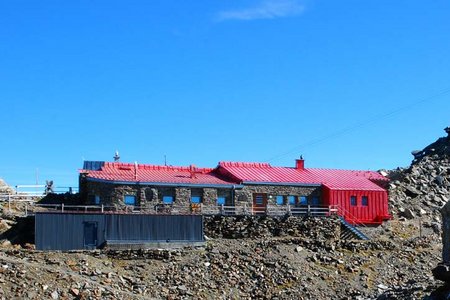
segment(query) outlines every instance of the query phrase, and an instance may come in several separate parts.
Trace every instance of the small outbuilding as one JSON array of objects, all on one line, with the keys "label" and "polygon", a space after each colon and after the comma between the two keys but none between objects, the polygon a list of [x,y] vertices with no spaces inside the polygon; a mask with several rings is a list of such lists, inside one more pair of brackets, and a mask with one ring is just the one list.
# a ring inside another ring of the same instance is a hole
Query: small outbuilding
[{"label": "small outbuilding", "polygon": [[65,251],[86,249],[90,250],[105,247],[119,249],[136,249],[171,246],[172,247],[188,245],[189,246],[203,244],[204,240],[203,233],[203,220],[201,215],[158,215],[136,214],[101,213],[53,212],[37,212],[35,216],[35,244],[37,250],[58,250]]}]

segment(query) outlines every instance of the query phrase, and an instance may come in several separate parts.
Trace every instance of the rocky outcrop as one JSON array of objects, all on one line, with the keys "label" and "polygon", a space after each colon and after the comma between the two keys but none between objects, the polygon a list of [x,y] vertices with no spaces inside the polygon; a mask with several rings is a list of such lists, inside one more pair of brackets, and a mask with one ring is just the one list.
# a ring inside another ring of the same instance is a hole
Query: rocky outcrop
[{"label": "rocky outcrop", "polygon": [[440,226],[440,208],[450,200],[450,137],[448,136],[439,139],[422,150],[413,152],[415,157],[410,167],[405,169],[399,168],[390,172],[389,176],[391,180],[389,192],[390,192],[390,207],[393,214],[398,217],[403,217],[407,219],[421,218],[432,226]]},{"label": "rocky outcrop", "polygon": [[14,189],[7,185],[5,181],[4,180],[0,178],[0,195],[5,195],[12,194],[14,193]]}]

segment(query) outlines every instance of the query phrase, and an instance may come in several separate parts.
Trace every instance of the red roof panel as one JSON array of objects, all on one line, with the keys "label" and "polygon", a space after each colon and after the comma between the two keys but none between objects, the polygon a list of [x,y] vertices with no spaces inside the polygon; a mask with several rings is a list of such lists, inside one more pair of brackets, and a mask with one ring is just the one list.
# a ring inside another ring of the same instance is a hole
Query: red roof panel
[{"label": "red roof panel", "polygon": [[225,181],[217,177],[212,173],[213,169],[207,168],[198,168],[194,166],[186,167],[162,166],[155,165],[139,164],[112,162],[106,162],[100,170],[79,170],[83,173],[87,173],[88,178],[110,181],[131,182],[167,183],[180,184],[218,185],[231,185],[235,183]]},{"label": "red roof panel", "polygon": [[231,162],[219,162],[219,168],[222,168],[244,183],[275,183],[318,184],[322,184],[332,189],[344,189],[371,190],[386,191],[371,180],[388,180],[377,172],[369,171],[340,170],[328,169],[298,169],[290,167],[274,167],[267,163],[253,163]]}]

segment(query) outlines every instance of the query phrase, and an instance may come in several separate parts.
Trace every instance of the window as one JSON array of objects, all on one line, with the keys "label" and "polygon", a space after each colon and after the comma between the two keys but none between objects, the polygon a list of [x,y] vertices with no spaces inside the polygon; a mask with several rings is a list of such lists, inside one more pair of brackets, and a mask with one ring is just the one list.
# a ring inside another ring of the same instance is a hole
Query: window
[{"label": "window", "polygon": [[191,203],[195,203],[197,204],[202,202],[202,191],[197,189],[192,189],[191,192]]},{"label": "window", "polygon": [[296,197],[291,195],[287,196],[287,197],[289,205],[295,205],[296,203]]},{"label": "window", "polygon": [[232,197],[231,190],[220,189],[222,190],[218,190],[218,192],[217,196],[218,196],[217,200],[217,204],[220,205],[233,205],[233,201]]},{"label": "window", "polygon": [[355,196],[351,196],[350,198],[350,202],[351,206],[357,206],[357,197]]},{"label": "window", "polygon": [[134,205],[132,206],[136,205],[136,196],[132,195],[125,195],[124,199],[124,203],[127,205]]},{"label": "window", "polygon": [[362,196],[361,203],[362,206],[368,206],[368,196]]},{"label": "window", "polygon": [[191,202],[194,203],[201,203],[201,197],[197,196],[191,196]]},{"label": "window", "polygon": [[320,204],[320,202],[319,197],[315,196],[313,197],[312,197],[311,201],[311,205],[315,206],[319,206]]},{"label": "window", "polygon": [[173,204],[173,196],[169,196],[165,195],[167,196],[163,196],[163,204]]},{"label": "window", "polygon": [[175,189],[171,188],[163,188],[159,190],[160,192],[159,194],[161,198],[163,204],[172,204],[174,203],[175,195]]},{"label": "window", "polygon": [[307,197],[305,196],[300,196],[300,205],[306,205],[308,204]]},{"label": "window", "polygon": [[99,204],[99,202],[97,203],[97,199],[98,201],[100,200],[99,196],[91,194],[88,195],[88,200],[90,204],[95,204]]},{"label": "window", "polygon": [[276,198],[276,204],[279,205],[283,205],[284,203],[284,197],[281,195],[277,195]]},{"label": "window", "polygon": [[217,205],[225,205],[226,199],[225,197],[218,197],[217,200]]},{"label": "window", "polygon": [[264,197],[261,195],[256,195],[255,198],[255,204],[258,205],[263,205],[264,203]]}]

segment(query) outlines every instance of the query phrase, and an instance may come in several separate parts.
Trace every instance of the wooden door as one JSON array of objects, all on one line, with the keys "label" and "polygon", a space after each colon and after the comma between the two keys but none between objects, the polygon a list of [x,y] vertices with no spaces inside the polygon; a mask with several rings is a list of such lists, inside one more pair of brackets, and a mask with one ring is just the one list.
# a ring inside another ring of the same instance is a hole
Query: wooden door
[{"label": "wooden door", "polygon": [[266,213],[267,203],[267,194],[263,193],[256,193],[254,194],[253,195],[253,213],[256,214],[264,214]]}]

